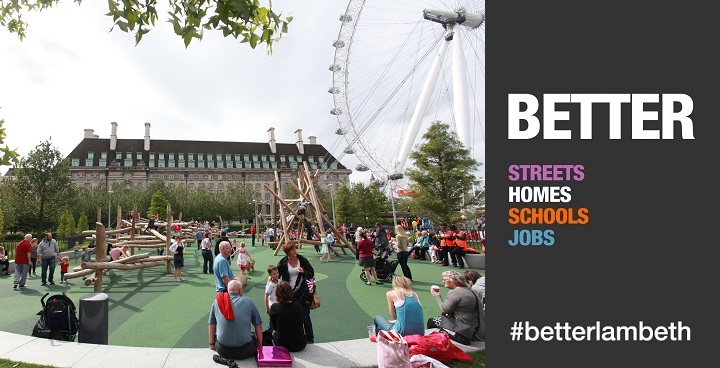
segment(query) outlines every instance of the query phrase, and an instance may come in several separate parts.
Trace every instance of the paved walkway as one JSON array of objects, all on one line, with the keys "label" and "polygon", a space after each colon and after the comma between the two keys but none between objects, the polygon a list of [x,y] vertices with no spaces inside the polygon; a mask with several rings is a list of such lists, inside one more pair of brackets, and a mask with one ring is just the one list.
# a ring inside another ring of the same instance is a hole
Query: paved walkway
[{"label": "paved walkway", "polygon": [[[90,368],[102,367],[106,368],[125,367],[164,368],[179,367],[215,368],[223,367],[212,360],[214,352],[207,348],[152,348],[100,345],[51,340],[16,334],[0,331],[0,358],[23,362],[46,365],[51,365],[55,367]],[[367,339],[362,339],[325,343],[309,344],[303,351],[292,353],[294,368],[318,368],[331,367],[344,368],[377,366],[376,344]],[[470,346],[455,344],[467,352],[485,349],[485,342],[477,342]],[[240,366],[248,368],[258,367],[254,359],[237,361]],[[428,333],[435,330],[427,330]]]}]

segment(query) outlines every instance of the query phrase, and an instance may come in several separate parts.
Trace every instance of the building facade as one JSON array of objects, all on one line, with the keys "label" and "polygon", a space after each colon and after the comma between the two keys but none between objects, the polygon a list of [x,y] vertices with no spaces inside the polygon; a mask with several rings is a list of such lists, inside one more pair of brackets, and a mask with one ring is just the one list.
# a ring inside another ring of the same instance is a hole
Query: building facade
[{"label": "building facade", "polygon": [[263,184],[273,185],[276,170],[279,174],[282,192],[288,179],[295,179],[302,162],[306,161],[312,170],[320,170],[324,184],[340,185],[348,181],[351,171],[344,166],[311,136],[308,144],[304,143],[300,129],[295,131],[296,142],[292,144],[276,143],[273,128],[268,129],[268,143],[248,142],[197,141],[183,140],[150,140],[150,123],[145,123],[145,139],[117,139],[117,123],[113,122],[111,137],[107,139],[99,138],[92,129],[85,129],[84,138],[68,156],[71,164],[70,173],[73,184],[88,189],[98,186],[110,188],[119,183],[126,190],[134,187],[145,188],[154,181],[161,180],[171,188],[177,187],[192,190],[203,188],[214,191],[223,191],[233,184],[249,184],[258,192],[259,212],[269,213],[272,196]]}]

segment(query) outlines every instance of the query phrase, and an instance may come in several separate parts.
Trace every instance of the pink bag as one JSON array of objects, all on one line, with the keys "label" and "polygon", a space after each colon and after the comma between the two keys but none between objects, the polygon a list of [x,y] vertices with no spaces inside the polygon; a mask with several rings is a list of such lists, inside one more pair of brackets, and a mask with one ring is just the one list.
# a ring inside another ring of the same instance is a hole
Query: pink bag
[{"label": "pink bag", "polygon": [[384,331],[382,330],[377,332],[377,346],[378,368],[412,368],[410,361],[410,355],[408,345],[401,335],[395,331]]},{"label": "pink bag", "polygon": [[262,346],[257,352],[257,367],[292,367],[292,359],[288,349],[282,346]]}]

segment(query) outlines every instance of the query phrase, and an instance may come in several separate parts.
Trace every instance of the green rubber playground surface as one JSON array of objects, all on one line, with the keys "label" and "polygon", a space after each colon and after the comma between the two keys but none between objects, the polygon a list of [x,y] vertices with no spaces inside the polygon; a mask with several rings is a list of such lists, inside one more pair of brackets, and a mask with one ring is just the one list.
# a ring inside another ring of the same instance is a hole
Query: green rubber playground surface
[{"label": "green rubber playground surface", "polygon": [[[202,274],[202,257],[194,242],[186,251],[183,276],[188,282],[176,283],[172,274],[167,274],[164,267],[135,270],[111,270],[103,279],[103,292],[109,295],[109,345],[173,348],[198,348],[207,346],[207,321],[210,308],[215,296],[213,274]],[[309,259],[316,273],[318,294],[321,298],[321,307],[311,311],[311,315],[316,343],[367,338],[367,326],[371,324],[376,313],[389,318],[385,293],[392,288],[390,284],[366,286],[359,278],[361,270],[353,254],[333,256],[331,263],[321,263],[312,246],[304,246],[298,252]],[[39,265],[38,276],[28,276],[28,288],[13,290],[13,276],[0,276],[0,330],[29,336],[39,317],[35,314],[41,309],[40,299],[47,291],[52,295],[65,292],[79,308],[79,299],[94,292],[93,286],[85,286],[81,278],[70,279],[68,284],[60,284],[59,265],[55,274],[55,285],[41,286]],[[267,266],[278,262],[285,255],[281,250],[275,257],[271,248],[247,245],[248,252],[256,259],[255,271],[249,275],[244,295],[250,297],[259,309],[265,329],[268,319],[264,305],[264,291],[267,278]],[[425,319],[439,315],[440,309],[429,291],[432,284],[442,285],[441,273],[450,268],[410,258],[409,263],[414,281],[414,290],[418,293],[423,309]],[[147,252],[155,255],[155,250],[139,250],[136,254]],[[239,270],[233,259],[233,272],[237,274]],[[403,274],[399,266],[395,274]],[[486,270],[478,270],[484,276]],[[76,266],[71,260],[71,268]],[[394,253],[389,259],[395,259]]]}]

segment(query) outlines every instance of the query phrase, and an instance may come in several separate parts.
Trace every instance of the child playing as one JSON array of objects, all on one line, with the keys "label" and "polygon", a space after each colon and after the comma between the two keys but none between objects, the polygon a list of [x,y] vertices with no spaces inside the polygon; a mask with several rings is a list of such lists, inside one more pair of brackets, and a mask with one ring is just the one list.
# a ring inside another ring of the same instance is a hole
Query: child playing
[{"label": "child playing", "polygon": [[232,254],[231,259],[234,259],[235,254],[237,250],[237,244],[236,239],[233,239],[232,243],[231,244],[232,249],[231,249],[233,253]]},{"label": "child playing", "polygon": [[[278,283],[279,275],[278,269],[276,265],[270,265],[267,270],[269,277],[266,286],[265,294],[264,298],[266,307],[266,312],[270,315],[270,309],[273,304],[277,302],[275,289]],[[268,329],[269,333],[272,333],[272,329],[268,323]]]},{"label": "child playing", "polygon": [[61,269],[60,274],[61,278],[60,279],[60,283],[65,283],[64,275],[68,272],[69,268],[69,258],[66,254],[62,259],[60,263],[60,267]]},{"label": "child playing", "polygon": [[173,256],[174,270],[175,282],[183,282],[187,281],[182,277],[182,269],[184,266],[184,247],[183,238],[182,234],[175,236],[175,241],[169,249]]},{"label": "child playing", "polygon": [[241,269],[241,273],[246,276],[246,271],[248,267],[248,258],[252,259],[252,258],[247,251],[245,247],[245,242],[240,242],[240,247],[233,254],[233,258],[237,253],[238,257],[237,264]]},{"label": "child playing", "polygon": [[328,233],[327,235],[322,235],[321,238],[321,253],[320,262],[322,263],[323,259],[326,255],[327,257],[327,261],[331,263],[331,260],[329,242],[328,238],[332,235]]},{"label": "child playing", "polygon": [[79,252],[80,248],[79,245],[79,241],[76,241],[73,249],[74,253],[73,252],[74,258],[74,263],[77,263],[79,258]]},{"label": "child playing", "polygon": [[91,255],[94,250],[93,248],[93,251],[89,251],[88,245],[83,247],[83,252],[81,256],[81,264],[85,264],[90,262],[91,260]]}]

